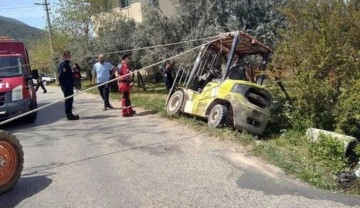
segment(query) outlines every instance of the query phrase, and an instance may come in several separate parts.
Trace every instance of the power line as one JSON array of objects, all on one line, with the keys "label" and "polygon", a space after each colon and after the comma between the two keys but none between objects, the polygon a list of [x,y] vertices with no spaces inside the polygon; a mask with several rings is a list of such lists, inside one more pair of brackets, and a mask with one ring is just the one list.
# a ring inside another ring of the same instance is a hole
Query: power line
[{"label": "power line", "polygon": [[[118,54],[130,52],[138,51],[142,50],[159,48],[163,47],[179,45],[189,43],[201,41],[212,41],[212,40],[217,38],[224,37],[230,33],[226,33],[218,35],[202,38],[188,40],[184,41],[169,43],[164,44],[160,45],[156,45],[144,47],[129,49],[117,51],[107,52],[99,52],[95,54],[78,57],[81,58],[91,58],[95,57],[99,54],[101,53],[107,55],[114,54]],[[35,65],[49,64],[53,62],[45,61],[47,62],[37,62],[29,64],[17,65],[4,67],[0,67],[0,70],[5,69],[9,69],[15,67],[21,67]]]},{"label": "power line", "polygon": [[31,8],[38,7],[36,6],[28,6],[26,7],[0,7],[0,9],[22,9]]},{"label": "power line", "polygon": [[[45,6],[46,15],[47,19],[47,23],[49,36],[50,46],[51,55],[52,59],[55,59],[54,58],[53,44],[52,35],[52,30],[51,26],[50,15],[49,13],[50,9],[49,7],[50,3],[48,3],[48,0],[44,0],[44,3],[35,3],[36,5],[40,5]],[[55,61],[53,60],[54,74],[55,74],[56,79],[56,83],[58,83],[57,73]]]},{"label": "power line", "polygon": [[[99,86],[103,86],[126,76],[128,75],[122,75],[106,82],[89,88],[84,90],[79,93],[59,99],[53,102],[27,112],[14,117],[0,122],[0,126],[6,124],[10,122],[26,116],[43,109],[70,98],[71,98],[86,92],[99,87]],[[192,48],[179,54],[173,56],[169,58],[167,58],[158,62],[142,68],[129,73],[130,75],[143,71],[150,69],[155,66],[165,62],[165,61],[174,59],[196,50],[202,47],[218,40],[219,40],[225,36],[223,35],[219,36],[218,37],[218,38],[207,43],[202,44]]]}]

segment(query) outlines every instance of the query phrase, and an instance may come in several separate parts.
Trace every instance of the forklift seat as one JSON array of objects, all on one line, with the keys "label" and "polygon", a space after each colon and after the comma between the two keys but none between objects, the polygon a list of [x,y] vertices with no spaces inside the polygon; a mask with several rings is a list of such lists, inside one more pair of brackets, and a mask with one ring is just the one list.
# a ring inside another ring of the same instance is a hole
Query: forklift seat
[{"label": "forklift seat", "polygon": [[231,67],[229,71],[229,76],[228,74],[229,79],[234,80],[246,80],[246,76],[245,69],[239,66],[240,65],[236,65],[232,67]]}]

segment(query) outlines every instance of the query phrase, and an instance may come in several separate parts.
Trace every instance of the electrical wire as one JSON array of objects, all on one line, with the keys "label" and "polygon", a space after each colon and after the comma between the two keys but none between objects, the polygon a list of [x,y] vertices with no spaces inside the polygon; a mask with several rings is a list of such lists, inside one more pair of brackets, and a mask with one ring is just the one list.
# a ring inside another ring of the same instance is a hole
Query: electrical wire
[{"label": "electrical wire", "polygon": [[[177,42],[165,44],[151,46],[124,50],[111,52],[103,53],[101,54],[108,55],[113,54],[124,53],[142,50],[158,48],[163,47],[171,46],[175,45],[179,45],[188,43],[200,41],[209,40],[220,37],[221,37],[225,34],[221,34],[219,35],[218,35],[210,37],[202,38],[190,40]],[[2,69],[7,69],[17,67],[24,67],[33,65],[50,64],[53,62],[39,62],[37,63],[27,64],[11,66],[4,67],[0,67],[0,71]],[[95,57],[98,55],[89,55],[87,56],[82,56],[81,58]]]},{"label": "electrical wire", "polygon": [[176,55],[153,64],[134,71],[129,73],[128,75],[120,76],[106,82],[89,88],[85,90],[67,97],[60,99],[50,103],[38,108],[31,110],[27,112],[14,117],[1,122],[0,121],[0,125],[3,125],[13,121],[31,114],[48,107],[65,100],[76,96],[91,90],[110,83],[120,79],[126,76],[150,69],[155,66],[165,62],[179,57],[183,55],[191,52],[202,47],[218,40],[222,38],[225,34],[221,35],[219,35],[219,38],[211,41],[207,43],[203,44],[200,45],[188,50]]},{"label": "electrical wire", "polygon": [[10,10],[15,9],[21,9],[34,8],[39,6],[25,6],[27,7],[23,6],[25,7],[0,7],[0,11],[2,9],[8,9],[6,10],[12,9]]}]

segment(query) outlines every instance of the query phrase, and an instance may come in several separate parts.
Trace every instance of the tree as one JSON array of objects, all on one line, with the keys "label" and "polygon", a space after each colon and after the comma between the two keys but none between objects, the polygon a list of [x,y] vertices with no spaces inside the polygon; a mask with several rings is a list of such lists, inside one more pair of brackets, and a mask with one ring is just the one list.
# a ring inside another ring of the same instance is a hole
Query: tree
[{"label": "tree", "polygon": [[94,35],[93,26],[94,28],[93,21],[94,16],[102,12],[108,11],[111,6],[108,0],[89,0],[85,1],[73,0],[59,0],[59,6],[56,10],[56,14],[62,14],[54,16],[53,27],[53,31],[68,37],[68,38],[63,44],[65,48],[69,49],[72,53],[75,61],[81,64],[82,68],[86,68],[90,70],[92,61],[95,51],[94,52],[93,39]]},{"label": "tree", "polygon": [[304,128],[311,126],[332,130],[337,126],[346,132],[351,134],[354,132],[346,131],[341,127],[356,124],[350,122],[357,121],[357,126],[360,120],[356,114],[351,116],[347,113],[348,119],[344,119],[343,112],[353,112],[355,108],[350,108],[345,102],[349,103],[353,99],[351,94],[354,84],[360,77],[360,63],[358,62],[360,45],[360,12],[357,0],[351,0],[347,1],[339,0],[330,0],[324,1],[310,0],[306,1],[298,0],[290,0],[287,7],[283,9],[289,23],[288,30],[284,33],[283,40],[277,47],[274,63],[277,68],[286,68],[292,72],[293,76],[293,83],[294,87],[291,93],[294,97],[297,108],[294,113],[294,125]]},{"label": "tree", "polygon": [[[53,68],[52,62],[51,51],[50,52],[49,38],[47,34],[43,34],[42,38],[38,39],[32,39],[29,43],[29,56],[31,63],[31,67],[34,69],[38,69],[42,72],[47,72],[47,73],[51,72],[50,68]],[[55,31],[53,34],[53,41],[54,51],[58,51],[58,52],[62,51],[66,49],[67,42],[69,38],[67,35],[61,34],[60,34]],[[60,54],[57,55],[60,56]]]}]

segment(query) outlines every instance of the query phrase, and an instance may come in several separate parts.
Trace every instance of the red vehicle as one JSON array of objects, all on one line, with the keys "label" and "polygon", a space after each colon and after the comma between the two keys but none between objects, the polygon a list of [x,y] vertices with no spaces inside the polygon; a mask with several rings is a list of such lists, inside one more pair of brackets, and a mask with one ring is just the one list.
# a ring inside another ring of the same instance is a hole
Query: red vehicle
[{"label": "red vehicle", "polygon": [[[5,120],[31,110],[37,108],[36,94],[34,89],[34,85],[31,74],[31,69],[27,50],[24,43],[19,41],[14,40],[7,37],[0,37],[0,120]],[[38,114],[34,113],[27,116],[23,119],[27,122],[34,122]]]}]

